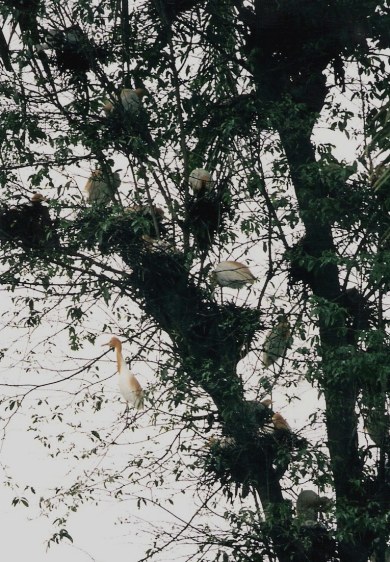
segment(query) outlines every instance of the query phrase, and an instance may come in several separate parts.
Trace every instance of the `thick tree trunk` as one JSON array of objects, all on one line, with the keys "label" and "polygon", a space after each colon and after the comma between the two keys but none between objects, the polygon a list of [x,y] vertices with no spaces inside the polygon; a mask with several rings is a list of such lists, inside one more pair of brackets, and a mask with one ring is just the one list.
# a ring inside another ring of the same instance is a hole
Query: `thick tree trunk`
[{"label": "thick tree trunk", "polygon": [[[329,325],[325,316],[320,313],[319,318],[322,352],[322,365],[323,373],[321,381],[326,401],[326,421],[329,450],[336,494],[337,504],[344,509],[348,506],[355,508],[359,505],[361,493],[356,488],[356,483],[363,480],[362,461],[358,452],[356,402],[359,390],[357,382],[352,376],[343,378],[342,372],[337,376],[334,371],[337,360],[342,360],[342,356],[336,353],[345,342],[342,322]],[[309,131],[306,130],[307,117],[305,115],[301,132],[297,123],[292,134],[287,128],[279,129],[281,138],[290,167],[291,176],[295,189],[300,208],[300,215],[306,230],[305,239],[313,257],[320,260],[323,255],[336,256],[330,224],[321,210],[321,203],[326,196],[320,177],[315,171],[316,163],[314,149],[310,141]],[[312,277],[311,288],[315,296],[335,304],[340,296],[340,286],[335,258],[334,263],[327,263],[315,269]],[[349,539],[339,541],[339,553],[341,562],[363,562],[367,560],[369,544],[369,538],[357,532]],[[343,534],[343,523],[339,523],[339,531]]]}]

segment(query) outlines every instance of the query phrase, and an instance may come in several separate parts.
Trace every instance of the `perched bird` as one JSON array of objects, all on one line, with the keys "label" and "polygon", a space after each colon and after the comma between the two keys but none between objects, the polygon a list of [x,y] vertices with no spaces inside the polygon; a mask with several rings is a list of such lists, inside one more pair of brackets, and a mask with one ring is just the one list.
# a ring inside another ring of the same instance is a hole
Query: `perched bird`
[{"label": "perched bird", "polygon": [[118,99],[114,100],[106,100],[103,106],[103,110],[108,120],[107,124],[110,136],[114,140],[121,139],[121,149],[126,147],[126,151],[140,157],[143,157],[148,154],[157,159],[160,154],[159,149],[156,143],[153,139],[149,130],[149,117],[146,111],[143,107],[141,101],[146,92],[143,88],[139,88],[133,89],[123,88],[120,93]]},{"label": "perched bird", "polygon": [[217,284],[223,287],[240,288],[247,284],[253,284],[256,279],[247,266],[239,262],[231,261],[224,261],[219,263],[211,274],[212,282],[213,284]]},{"label": "perched bird", "polygon": [[317,521],[319,512],[324,511],[327,507],[331,501],[328,497],[324,496],[320,496],[315,492],[311,490],[302,490],[298,496],[296,506],[297,517],[305,521],[305,523]]},{"label": "perched bird", "polygon": [[137,114],[140,110],[141,106],[141,101],[146,92],[143,88],[139,88],[133,89],[123,88],[120,94],[120,99],[123,107],[125,111],[133,114]]},{"label": "perched bird", "polygon": [[32,243],[37,244],[50,243],[58,245],[59,241],[57,233],[50,215],[48,207],[41,204],[48,200],[40,193],[35,192],[31,197],[29,205],[25,205],[22,212],[25,231],[30,233],[29,236]]},{"label": "perched bird", "polygon": [[153,213],[158,220],[162,220],[165,216],[164,210],[160,207],[153,205],[154,206],[142,205],[133,205],[125,208],[125,212],[144,215],[151,217]]},{"label": "perched bird", "polygon": [[140,384],[133,373],[128,368],[122,354],[122,343],[118,338],[112,337],[108,343],[102,345],[107,345],[111,348],[114,348],[116,352],[117,366],[119,377],[119,388],[122,395],[126,402],[131,405],[137,410],[142,410],[144,407],[144,392]]},{"label": "perched bird", "polygon": [[194,192],[194,193],[198,193],[206,191],[211,189],[213,182],[211,178],[211,174],[206,170],[201,168],[197,168],[192,170],[189,177],[189,183]]},{"label": "perched bird", "polygon": [[287,350],[291,345],[291,332],[290,325],[286,316],[281,314],[278,318],[278,323],[270,331],[265,340],[263,348],[263,363],[265,367],[269,367],[280,358],[284,357]]},{"label": "perched bird", "polygon": [[287,422],[281,414],[277,412],[273,414],[272,419],[273,425],[276,430],[280,430],[291,431],[291,428]]},{"label": "perched bird", "polygon": [[[124,111],[131,115],[137,115],[141,108],[141,102],[142,98],[147,92],[142,88],[131,89],[127,88],[123,88],[120,93],[119,100]],[[116,107],[115,103],[109,100],[108,100],[103,104],[103,109],[107,117],[114,112]]]},{"label": "perched bird", "polygon": [[108,175],[104,174],[102,170],[96,170],[92,172],[86,184],[84,189],[87,194],[87,199],[88,203],[93,203],[105,205],[112,201],[117,190],[121,184],[120,175],[116,172]]}]

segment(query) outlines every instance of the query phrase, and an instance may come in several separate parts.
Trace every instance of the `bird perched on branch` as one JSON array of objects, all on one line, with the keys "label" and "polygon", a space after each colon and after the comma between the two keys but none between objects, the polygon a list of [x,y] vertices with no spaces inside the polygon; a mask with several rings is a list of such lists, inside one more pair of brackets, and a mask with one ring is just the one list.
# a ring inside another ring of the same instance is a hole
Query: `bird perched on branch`
[{"label": "bird perched on branch", "polygon": [[123,88],[120,93],[118,101],[114,103],[108,99],[103,106],[103,109],[107,117],[114,113],[117,105],[120,103],[124,111],[131,115],[136,116],[139,112],[141,108],[141,101],[146,92],[143,88],[130,89],[128,88]]},{"label": "bird perched on branch", "polygon": [[170,242],[163,240],[157,239],[147,235],[142,235],[142,241],[143,239],[145,249],[149,251],[174,254],[175,250],[173,246]]},{"label": "bird perched on branch", "polygon": [[[122,149],[125,145],[128,150],[136,155],[141,157],[148,153],[154,158],[158,158],[160,154],[158,147],[151,135],[149,129],[149,117],[142,105],[142,98],[146,94],[146,90],[142,88],[129,89],[124,87],[116,100],[106,100],[103,106],[103,110],[108,120],[108,127],[114,139],[122,137]],[[126,141],[124,145],[123,140]]]},{"label": "bird perched on branch", "polygon": [[116,192],[120,186],[121,182],[119,174],[117,172],[106,174],[101,170],[96,170],[92,172],[86,184],[84,189],[87,194],[87,199],[88,203],[93,203],[105,205],[113,201]]},{"label": "bird perched on branch", "polygon": [[233,436],[224,436],[221,438],[216,438],[215,436],[211,436],[206,442],[206,446],[210,448],[214,447],[217,448],[224,449],[228,448],[232,448],[236,446],[236,442]]},{"label": "bird perched on branch", "polygon": [[200,168],[195,168],[197,169],[192,170],[189,177],[189,183],[195,194],[199,194],[203,192],[208,191],[212,188],[213,183],[210,172],[204,169]]},{"label": "bird perched on branch", "polygon": [[213,285],[217,284],[223,287],[227,287],[240,289],[242,287],[247,284],[253,284],[256,279],[247,266],[239,262],[233,261],[224,261],[219,263],[211,275]]},{"label": "bird perched on branch", "polygon": [[102,345],[107,345],[111,348],[114,348],[116,352],[117,368],[119,375],[119,387],[121,394],[127,403],[133,406],[137,410],[142,410],[144,407],[144,392],[140,384],[135,376],[128,368],[122,354],[122,343],[118,338],[112,337],[108,343]]},{"label": "bird perched on branch", "polygon": [[291,432],[291,428],[283,416],[278,412],[272,415],[272,422],[274,426],[275,430],[284,430],[290,432]]},{"label": "bird perched on branch", "polygon": [[132,89],[124,88],[120,94],[120,100],[125,111],[133,114],[137,114],[141,108],[141,101],[146,93],[145,89],[141,88]]},{"label": "bird perched on branch", "polygon": [[283,314],[278,317],[278,322],[270,331],[265,340],[263,348],[263,365],[268,368],[270,366],[280,358],[284,357],[287,350],[291,345],[291,329],[287,317]]},{"label": "bird perched on branch", "polygon": [[318,520],[318,516],[319,512],[324,511],[329,505],[331,500],[325,496],[320,496],[315,492],[311,490],[302,490],[298,496],[296,504],[296,509],[297,517],[305,521],[305,523],[310,522],[315,522]]},{"label": "bird perched on branch", "polygon": [[40,193],[35,192],[30,199],[30,205],[24,206],[24,218],[26,231],[30,231],[32,241],[34,240],[37,244],[42,243],[59,245],[59,238],[53,222],[50,216],[49,210],[47,206],[41,205],[48,200]]}]

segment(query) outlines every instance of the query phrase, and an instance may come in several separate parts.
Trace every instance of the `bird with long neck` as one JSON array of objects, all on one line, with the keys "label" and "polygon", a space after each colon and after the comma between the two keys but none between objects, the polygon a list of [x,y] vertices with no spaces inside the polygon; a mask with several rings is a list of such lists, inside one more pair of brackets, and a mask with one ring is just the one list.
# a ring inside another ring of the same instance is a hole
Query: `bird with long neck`
[{"label": "bird with long neck", "polygon": [[122,395],[126,402],[132,406],[137,410],[142,410],[144,407],[144,392],[140,384],[135,376],[128,368],[122,354],[122,343],[118,338],[112,337],[108,343],[102,345],[107,345],[111,348],[114,348],[116,352],[117,368],[119,375],[119,388]]}]

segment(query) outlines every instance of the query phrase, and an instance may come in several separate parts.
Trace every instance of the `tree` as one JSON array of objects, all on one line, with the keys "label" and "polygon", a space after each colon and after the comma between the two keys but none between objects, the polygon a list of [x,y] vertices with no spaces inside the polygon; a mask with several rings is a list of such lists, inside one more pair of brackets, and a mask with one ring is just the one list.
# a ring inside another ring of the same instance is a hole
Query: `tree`
[{"label": "tree", "polygon": [[[127,0],[60,3],[55,0],[6,0],[0,8],[6,26],[0,52],[4,68],[1,90],[4,111],[1,116],[3,206],[0,217],[3,285],[11,291],[24,286],[28,295],[19,301],[24,326],[34,329],[43,323],[51,307],[65,307],[69,340],[74,351],[109,330],[131,344],[135,358],[155,362],[147,415],[165,430],[175,430],[176,439],[167,448],[164,466],[149,453],[130,455],[126,462],[135,478],[151,479],[157,487],[167,478],[163,467],[180,480],[194,471],[206,510],[221,494],[234,505],[224,513],[230,530],[214,536],[207,529],[197,538],[200,559],[358,562],[387,560],[390,449],[388,405],[389,380],[387,292],[389,287],[388,106],[387,62],[389,6],[374,0],[185,1],[151,0],[130,9]],[[284,388],[294,402],[294,388],[310,383],[325,405],[312,413],[307,430],[296,432],[274,415]],[[229,259],[257,264],[255,289],[223,291],[213,288],[209,276],[217,263]],[[82,366],[88,384],[77,387],[76,373],[33,385],[33,389],[60,383],[82,396],[73,406],[99,412],[107,398],[92,385],[99,381],[98,358]],[[298,514],[288,498],[308,482],[331,499],[316,497],[309,516],[302,506]],[[89,175],[105,184],[103,196],[86,204],[80,196],[75,178]],[[266,335],[280,322],[284,325],[284,344],[265,365],[260,364]],[[321,129],[355,141],[355,155],[338,157],[332,141],[319,142]],[[83,486],[81,478],[60,500],[79,502],[95,492],[93,482]],[[50,213],[26,201],[45,181],[50,189]],[[90,309],[103,300],[111,312],[111,321],[89,328]],[[113,441],[113,433],[94,430],[94,445],[87,455],[100,454]],[[213,177],[193,193],[192,169],[209,169]],[[23,386],[7,402],[8,414],[23,406],[23,396],[33,391]],[[326,430],[326,441],[310,439],[310,428],[320,422]],[[126,420],[136,434],[139,415]],[[317,521],[317,511],[326,511],[326,523]],[[273,406],[260,404],[272,392]],[[119,473],[106,475],[107,481],[119,481]],[[30,427],[39,426],[35,411]],[[65,527],[55,538],[68,537]]]}]

